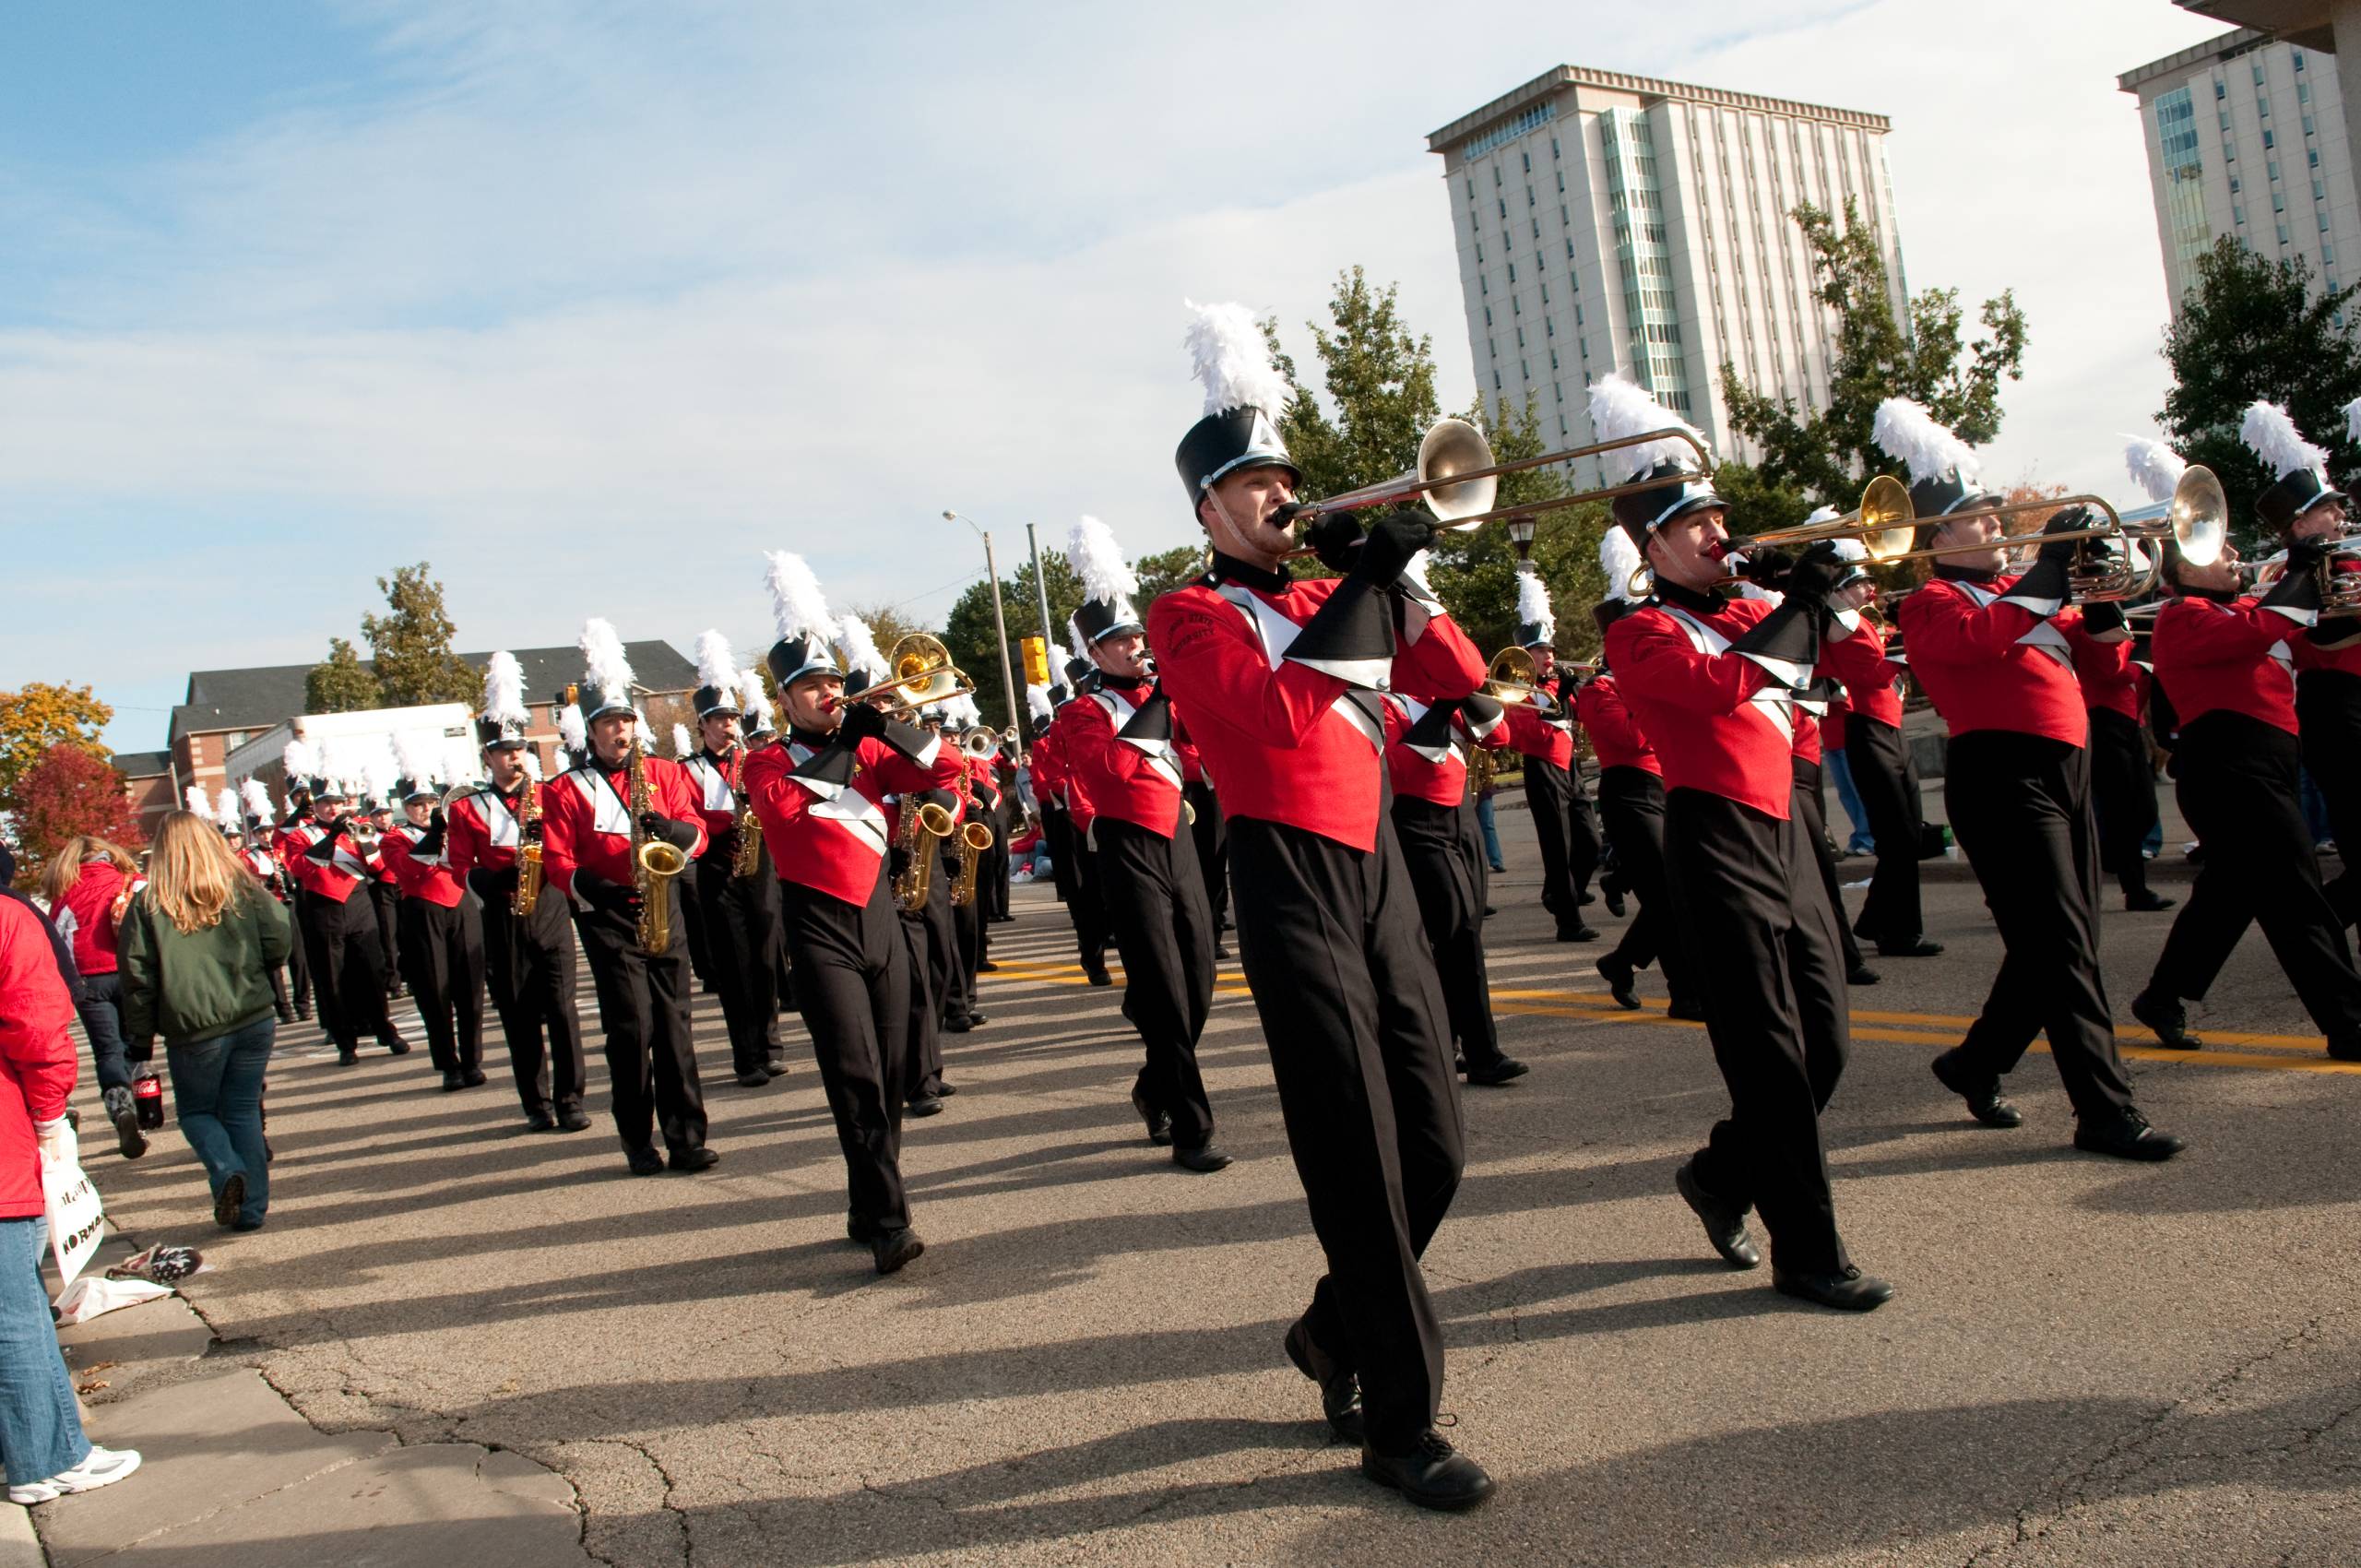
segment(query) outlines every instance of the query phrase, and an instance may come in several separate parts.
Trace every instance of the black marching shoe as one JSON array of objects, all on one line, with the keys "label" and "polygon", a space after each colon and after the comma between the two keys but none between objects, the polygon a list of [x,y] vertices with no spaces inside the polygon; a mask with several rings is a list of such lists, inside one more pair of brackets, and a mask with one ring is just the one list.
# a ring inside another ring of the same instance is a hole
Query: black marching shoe
[{"label": "black marching shoe", "polygon": [[569,1133],[586,1130],[591,1125],[590,1119],[577,1103],[563,1102],[557,1107],[557,1125],[560,1131]]},{"label": "black marching shoe", "polygon": [[1521,1061],[1502,1054],[1489,1063],[1465,1066],[1463,1070],[1469,1084],[1485,1087],[1501,1087],[1529,1073],[1529,1066]]},{"label": "black marching shoe", "polygon": [[1131,1096],[1132,1104],[1144,1122],[1149,1142],[1156,1146],[1169,1146],[1172,1142],[1171,1120],[1169,1113],[1150,1103],[1142,1090],[1135,1087]]},{"label": "black marching shoe", "polygon": [[294,1022],[296,1018],[296,1015],[291,1007],[282,1006],[277,1009],[278,1021],[282,1024],[289,1024]]},{"label": "black marching shoe", "polygon": [[848,1241],[865,1246],[872,1245],[880,1232],[876,1223],[859,1215],[848,1213],[847,1235]]},{"label": "black marching shoe", "polygon": [[463,1071],[463,1087],[483,1087],[488,1080],[484,1073],[479,1069],[471,1068]]},{"label": "black marching shoe", "polygon": [[760,1088],[768,1087],[772,1080],[772,1075],[761,1068],[749,1068],[736,1073],[735,1080],[740,1087],[750,1088]]},{"label": "black marching shoe", "polygon": [[2143,990],[2131,1002],[2130,1010],[2136,1019],[2153,1032],[2164,1047],[2179,1050],[2198,1050],[2203,1047],[2202,1039],[2187,1028],[2186,1010],[2179,999]]},{"label": "black marching shoe", "polygon": [[1289,1328],[1284,1342],[1286,1353],[1298,1371],[1320,1386],[1323,1416],[1336,1436],[1358,1444],[1366,1439],[1359,1387],[1356,1372],[1338,1365],[1311,1338],[1303,1322],[1299,1320]]},{"label": "black marching shoe", "polygon": [[1562,920],[1558,922],[1555,939],[1561,942],[1579,942],[1597,940],[1599,933],[1596,929],[1587,925],[1577,917],[1572,920]]},{"label": "black marching shoe", "polygon": [[941,1026],[946,1032],[956,1033],[967,1032],[974,1027],[976,1016],[968,1013],[946,1014]]},{"label": "black marching shoe", "polygon": [[1618,1004],[1627,1010],[1639,1010],[1642,1004],[1635,989],[1636,971],[1629,962],[1610,953],[1597,960],[1595,965],[1596,969],[1608,983],[1609,994]]},{"label": "black marching shoe", "polygon": [[712,1148],[700,1146],[692,1147],[684,1146],[671,1148],[668,1161],[670,1170],[677,1172],[693,1173],[711,1169],[721,1161],[721,1154]]},{"label": "black marching shoe", "polygon": [[1890,1301],[1895,1292],[1892,1285],[1884,1279],[1865,1275],[1856,1266],[1849,1265],[1836,1273],[1793,1273],[1774,1268],[1774,1288],[1781,1293],[1839,1311],[1869,1312]]},{"label": "black marching shoe", "polygon": [[651,1146],[642,1146],[627,1149],[629,1170],[635,1176],[651,1176],[662,1173],[665,1168],[663,1156]]},{"label": "black marching shoe", "polygon": [[314,1016],[313,1010],[309,1006],[300,1005],[295,1010],[295,1017],[297,1021],[303,1022],[313,1021]]},{"label": "black marching shoe", "polygon": [[1233,956],[1228,945],[1217,941],[1215,945],[1214,956],[1217,962],[1230,961]]},{"label": "black marching shoe", "polygon": [[1628,912],[1624,891],[1619,886],[1610,886],[1606,889],[1604,894],[1607,909],[1611,916],[1621,918]]},{"label": "black marching shoe", "polygon": [[390,1040],[383,1041],[389,1054],[397,1056],[409,1054],[412,1049],[409,1043],[400,1036],[396,1035]]},{"label": "black marching shoe", "polygon": [[1362,1473],[1373,1481],[1402,1492],[1406,1500],[1421,1507],[1448,1511],[1465,1510],[1483,1502],[1496,1491],[1496,1482],[1478,1464],[1460,1454],[1431,1427],[1419,1436],[1410,1453],[1399,1455],[1383,1455],[1365,1445],[1361,1461]]},{"label": "black marching shoe", "polygon": [[999,967],[994,961],[984,959],[979,961],[977,967],[977,973],[999,973]]},{"label": "black marching shoe", "polygon": [[1217,1145],[1209,1141],[1193,1148],[1174,1147],[1171,1158],[1176,1165],[1193,1173],[1209,1174],[1226,1169],[1233,1162],[1232,1158]]},{"label": "black marching shoe", "polygon": [[2177,900],[2171,897],[2164,897],[2144,889],[2137,894],[2127,894],[2125,897],[2125,908],[2128,912],[2156,912],[2175,907]]},{"label": "black marching shoe", "polygon": [[1666,1016],[1671,1020],[1681,1021],[1708,1022],[1708,1016],[1701,1001],[1691,997],[1676,995],[1670,999]]},{"label": "black marching shoe", "polygon": [[528,1132],[540,1133],[555,1131],[559,1123],[552,1108],[545,1105],[536,1105],[526,1111],[526,1123]]},{"label": "black marching shoe", "polygon": [[943,1109],[941,1097],[933,1095],[920,1095],[910,1098],[905,1106],[905,1115],[910,1117],[928,1117],[940,1113]]},{"label": "black marching shoe", "polygon": [[774,1056],[765,1060],[762,1069],[766,1076],[775,1079],[787,1075],[789,1069],[783,1057]]},{"label": "black marching shoe", "polygon": [[1762,1256],[1749,1233],[1745,1220],[1746,1207],[1730,1205],[1710,1194],[1693,1175],[1693,1160],[1678,1167],[1675,1177],[1677,1190],[1704,1227],[1710,1244],[1726,1262],[1739,1269],[1751,1269],[1760,1265]]},{"label": "black marching shoe", "polygon": [[1880,983],[1881,976],[1863,963],[1856,963],[1848,968],[1846,977],[1847,986],[1857,987],[1872,986]]},{"label": "black marching shoe", "polygon": [[339,1046],[338,1061],[339,1065],[348,1066],[358,1064],[360,1059],[357,1049],[351,1046]]},{"label": "black marching shoe", "polygon": [[2132,1160],[2159,1161],[2172,1158],[2186,1146],[2184,1139],[2154,1129],[2136,1108],[2128,1108],[2113,1118],[2095,1122],[2078,1118],[2073,1143],[2078,1149]]},{"label": "black marching shoe", "polygon": [[1931,1072],[1945,1087],[1963,1098],[1972,1117],[1986,1126],[2007,1129],[2022,1125],[2023,1118],[2021,1109],[1999,1093],[1999,1079],[1996,1076],[1979,1079],[1972,1075],[1965,1066],[1959,1047],[1940,1053],[1930,1062]]},{"label": "black marching shoe", "polygon": [[2331,1059],[2345,1062],[2361,1062],[2361,1035],[2346,1034],[2331,1034],[2327,1038],[2326,1046],[2327,1053]]},{"label": "black marching shoe", "polygon": [[463,1074],[457,1069],[442,1072],[440,1086],[442,1092],[457,1092],[466,1087]]},{"label": "black marching shoe", "polygon": [[1916,937],[1897,943],[1879,942],[1878,952],[1880,956],[1889,958],[1906,958],[1936,956],[1945,951],[1942,944],[1920,937]]},{"label": "black marching shoe", "polygon": [[889,1230],[882,1230],[872,1236],[871,1242],[876,1273],[881,1276],[893,1274],[921,1254],[925,1245],[914,1229],[905,1227]]},{"label": "black marching shoe", "polygon": [[1103,963],[1095,966],[1086,964],[1083,966],[1089,985],[1093,987],[1107,987],[1112,985],[1111,978]]}]

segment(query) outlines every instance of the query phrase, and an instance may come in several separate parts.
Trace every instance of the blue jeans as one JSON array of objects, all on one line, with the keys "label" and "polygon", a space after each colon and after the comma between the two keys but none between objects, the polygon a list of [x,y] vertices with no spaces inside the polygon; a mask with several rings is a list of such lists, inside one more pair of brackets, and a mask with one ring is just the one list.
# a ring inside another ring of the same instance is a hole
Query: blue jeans
[{"label": "blue jeans", "polygon": [[191,1044],[167,1043],[169,1071],[180,1129],[207,1169],[211,1191],[218,1196],[230,1175],[242,1172],[247,1184],[238,1220],[244,1225],[260,1224],[267,1210],[268,1177],[261,1118],[261,1097],[266,1070],[275,1039],[276,1019],[267,1015],[253,1023],[210,1039]]},{"label": "blue jeans", "polygon": [[87,1458],[92,1446],[81,1429],[74,1391],[61,1353],[41,1269],[47,1241],[45,1218],[0,1218],[0,1455],[10,1485],[30,1484],[74,1467]]},{"label": "blue jeans", "polygon": [[121,981],[119,973],[110,972],[83,976],[85,1001],[78,1010],[91,1050],[96,1078],[101,1089],[130,1087],[133,1079],[126,1045],[120,1029]]},{"label": "blue jeans", "polygon": [[1847,849],[1851,854],[1875,854],[1874,835],[1869,830],[1867,811],[1854,781],[1845,752],[1842,747],[1824,753],[1825,772],[1834,779],[1840,802],[1852,826]]},{"label": "blue jeans", "polygon": [[1493,796],[1484,795],[1477,800],[1477,816],[1486,850],[1489,865],[1496,871],[1504,866],[1501,849],[1495,824]]}]

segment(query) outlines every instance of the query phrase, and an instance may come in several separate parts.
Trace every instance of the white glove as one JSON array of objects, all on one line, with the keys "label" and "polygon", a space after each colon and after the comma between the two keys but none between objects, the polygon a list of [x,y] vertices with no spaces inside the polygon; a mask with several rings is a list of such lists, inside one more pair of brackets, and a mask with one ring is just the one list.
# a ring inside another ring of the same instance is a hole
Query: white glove
[{"label": "white glove", "polygon": [[36,1123],[34,1127],[39,1153],[45,1164],[78,1163],[78,1139],[69,1122],[63,1116],[51,1121]]}]

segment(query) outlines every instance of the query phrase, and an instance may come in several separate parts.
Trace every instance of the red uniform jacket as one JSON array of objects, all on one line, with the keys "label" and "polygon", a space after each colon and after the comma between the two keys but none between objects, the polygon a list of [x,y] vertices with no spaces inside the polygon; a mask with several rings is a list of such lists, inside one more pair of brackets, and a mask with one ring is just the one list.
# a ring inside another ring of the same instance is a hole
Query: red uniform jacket
[{"label": "red uniform jacket", "polygon": [[712,853],[716,845],[725,841],[737,821],[739,793],[742,787],[747,752],[735,748],[728,756],[717,758],[706,751],[701,751],[683,765],[706,836],[706,848],[700,854]]},{"label": "red uniform jacket", "polygon": [[[1855,612],[1834,619],[1822,641],[1819,672],[1835,677],[1845,688],[1845,707],[1861,717],[1899,730],[1903,720],[1903,703],[1898,683],[1902,667],[1886,659],[1885,641],[1880,628]],[[1842,739],[1830,742],[1834,747],[1842,747]]]},{"label": "red uniform jacket", "polygon": [[1521,703],[1506,707],[1507,745],[1526,757],[1543,761],[1562,770],[1572,770],[1575,760],[1573,719],[1555,698],[1545,693],[1542,699],[1550,706],[1539,709]]},{"label": "red uniform jacket", "polygon": [[1062,759],[1059,756],[1054,721],[1038,735],[1027,753],[1033,790],[1037,802],[1045,808],[1054,806],[1062,807],[1064,782]]},{"label": "red uniform jacket", "polygon": [[1169,839],[1180,826],[1182,775],[1175,746],[1170,740],[1124,740],[1119,732],[1154,693],[1154,685],[1144,684],[1130,690],[1109,686],[1074,701],[1061,714],[1067,773],[1078,794],[1088,802],[1091,822],[1103,815],[1126,822]]},{"label": "red uniform jacket", "polygon": [[34,1123],[63,1118],[77,1075],[77,1050],[68,1029],[76,1013],[48,927],[30,905],[14,897],[0,897],[0,1218],[19,1218],[42,1216],[45,1204]]},{"label": "red uniform jacket", "polygon": [[[2319,670],[2334,671],[2361,678],[2361,636],[2332,647],[2321,648],[2308,637],[2296,637],[2290,643],[2298,672]],[[2347,627],[2354,624],[2349,621],[2336,621],[2329,624]]]},{"label": "red uniform jacket", "polygon": [[2102,641],[2088,636],[2074,639],[2073,667],[2082,690],[2086,711],[2104,709],[2115,712],[2136,722],[2140,716],[2142,698],[2140,670],[2133,660],[2133,645],[2130,640]]},{"label": "red uniform jacket", "polygon": [[442,852],[431,858],[421,855],[417,845],[428,830],[405,823],[390,830],[382,840],[382,856],[385,865],[401,892],[408,897],[421,898],[445,909],[457,908],[464,889],[462,882],[452,873]]},{"label": "red uniform jacket", "polygon": [[547,784],[522,783],[512,799],[487,784],[451,802],[445,808],[447,829],[445,859],[453,873],[463,882],[473,870],[505,871],[515,867],[522,833],[520,818],[525,810],[526,790],[547,790]]},{"label": "red uniform jacket", "polygon": [[357,853],[350,829],[338,837],[332,861],[326,862],[312,858],[308,851],[326,837],[326,829],[314,822],[307,822],[282,832],[279,841],[280,857],[299,885],[310,893],[341,904],[349,899],[353,891],[376,873],[383,862],[376,851],[364,858]]},{"label": "red uniform jacket", "polygon": [[1003,796],[992,760],[967,757],[963,755],[962,760],[969,780],[970,792],[982,811],[989,814],[998,810]]},{"label": "red uniform jacket", "polygon": [[883,805],[886,793],[947,789],[961,778],[962,757],[934,735],[912,754],[878,737],[862,740],[840,779],[795,771],[828,753],[846,759],[822,738],[797,733],[750,754],[746,763],[747,788],[779,877],[857,906],[865,906],[874,891],[896,830]]},{"label": "red uniform jacket", "polygon": [[2008,598],[2018,578],[1999,576],[1986,583],[1932,579],[1904,600],[1899,612],[1912,669],[1953,736],[1979,731],[2003,731],[2044,736],[2079,746],[2086,744],[2088,723],[2082,691],[2074,671],[2075,648],[2091,639],[2077,612]]},{"label": "red uniform jacket", "polygon": [[1632,766],[1661,777],[1664,769],[1647,738],[1626,702],[1613,675],[1602,672],[1584,683],[1577,693],[1577,712],[1602,769]]},{"label": "red uniform jacket", "polygon": [[1204,782],[1205,778],[1202,752],[1189,734],[1185,722],[1177,713],[1174,719],[1173,748],[1180,763],[1183,785]]},{"label": "red uniform jacket", "polygon": [[[547,884],[572,897],[576,872],[587,872],[618,885],[628,886],[635,880],[630,848],[634,826],[629,807],[627,766],[620,763],[610,767],[593,759],[548,781],[543,793],[543,873]],[[698,826],[695,841],[688,848],[691,860],[704,851],[706,842],[696,790],[680,763],[652,755],[644,760],[652,807],[658,815]]]},{"label": "red uniform jacket", "polygon": [[1442,745],[1412,739],[1413,729],[1430,711],[1430,705],[1397,694],[1387,697],[1383,707],[1387,742],[1384,761],[1396,795],[1422,800],[1445,808],[1458,805],[1466,797],[1469,759],[1474,746],[1504,743],[1506,727],[1503,716],[1496,715],[1479,727],[1472,724],[1465,712],[1454,713]]},{"label": "red uniform jacket", "polygon": [[2250,597],[2225,604],[2194,596],[2170,600],[2158,612],[2151,640],[2154,671],[2183,728],[2205,714],[2221,709],[2244,713],[2291,734],[2296,733],[2293,644],[2302,640],[2297,633],[2313,619],[2309,611],[2264,608]]},{"label": "red uniform jacket", "polygon": [[[1374,695],[1342,677],[1287,658],[1287,647],[1337,587],[1338,579],[1293,580],[1273,590],[1207,577],[1157,598],[1148,613],[1150,644],[1157,649],[1163,686],[1188,715],[1224,814],[1293,826],[1367,853],[1375,848],[1382,803],[1383,729]],[[1426,608],[1398,632],[1388,683],[1432,701],[1474,692],[1485,672],[1482,657],[1449,616]]]},{"label": "red uniform jacket", "polygon": [[1784,821],[1790,816],[1798,729],[1811,727],[1810,718],[1798,712],[1780,681],[1753,659],[1726,652],[1726,647],[1775,608],[1764,600],[1731,599],[1711,612],[1687,612],[1654,600],[1622,617],[1608,631],[1607,654],[1623,700],[1654,746],[1667,789],[1694,789],[1719,795]]}]

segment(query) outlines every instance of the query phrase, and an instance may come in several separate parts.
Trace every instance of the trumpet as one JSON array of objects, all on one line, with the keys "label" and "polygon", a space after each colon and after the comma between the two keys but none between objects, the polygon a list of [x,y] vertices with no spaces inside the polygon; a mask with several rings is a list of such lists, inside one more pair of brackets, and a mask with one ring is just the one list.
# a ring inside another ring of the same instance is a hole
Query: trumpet
[{"label": "trumpet", "polygon": [[[1488,522],[1607,500],[1662,485],[1664,480],[1643,478],[1511,506],[1496,507],[1498,481],[1502,476],[1664,440],[1679,441],[1696,453],[1700,477],[1712,473],[1711,456],[1693,434],[1679,427],[1648,432],[1499,463],[1482,432],[1467,422],[1445,417],[1429,428],[1421,441],[1416,468],[1400,475],[1306,505],[1294,514],[1291,525],[1305,529],[1328,514],[1376,508],[1415,500],[1423,504],[1441,527],[1463,532]],[[1313,553],[1308,546],[1288,552],[1288,559]]]},{"label": "trumpet", "polygon": [[1001,742],[990,730],[975,729],[967,731],[960,738],[960,748],[964,754],[971,760],[981,761],[990,759],[998,752]]}]

